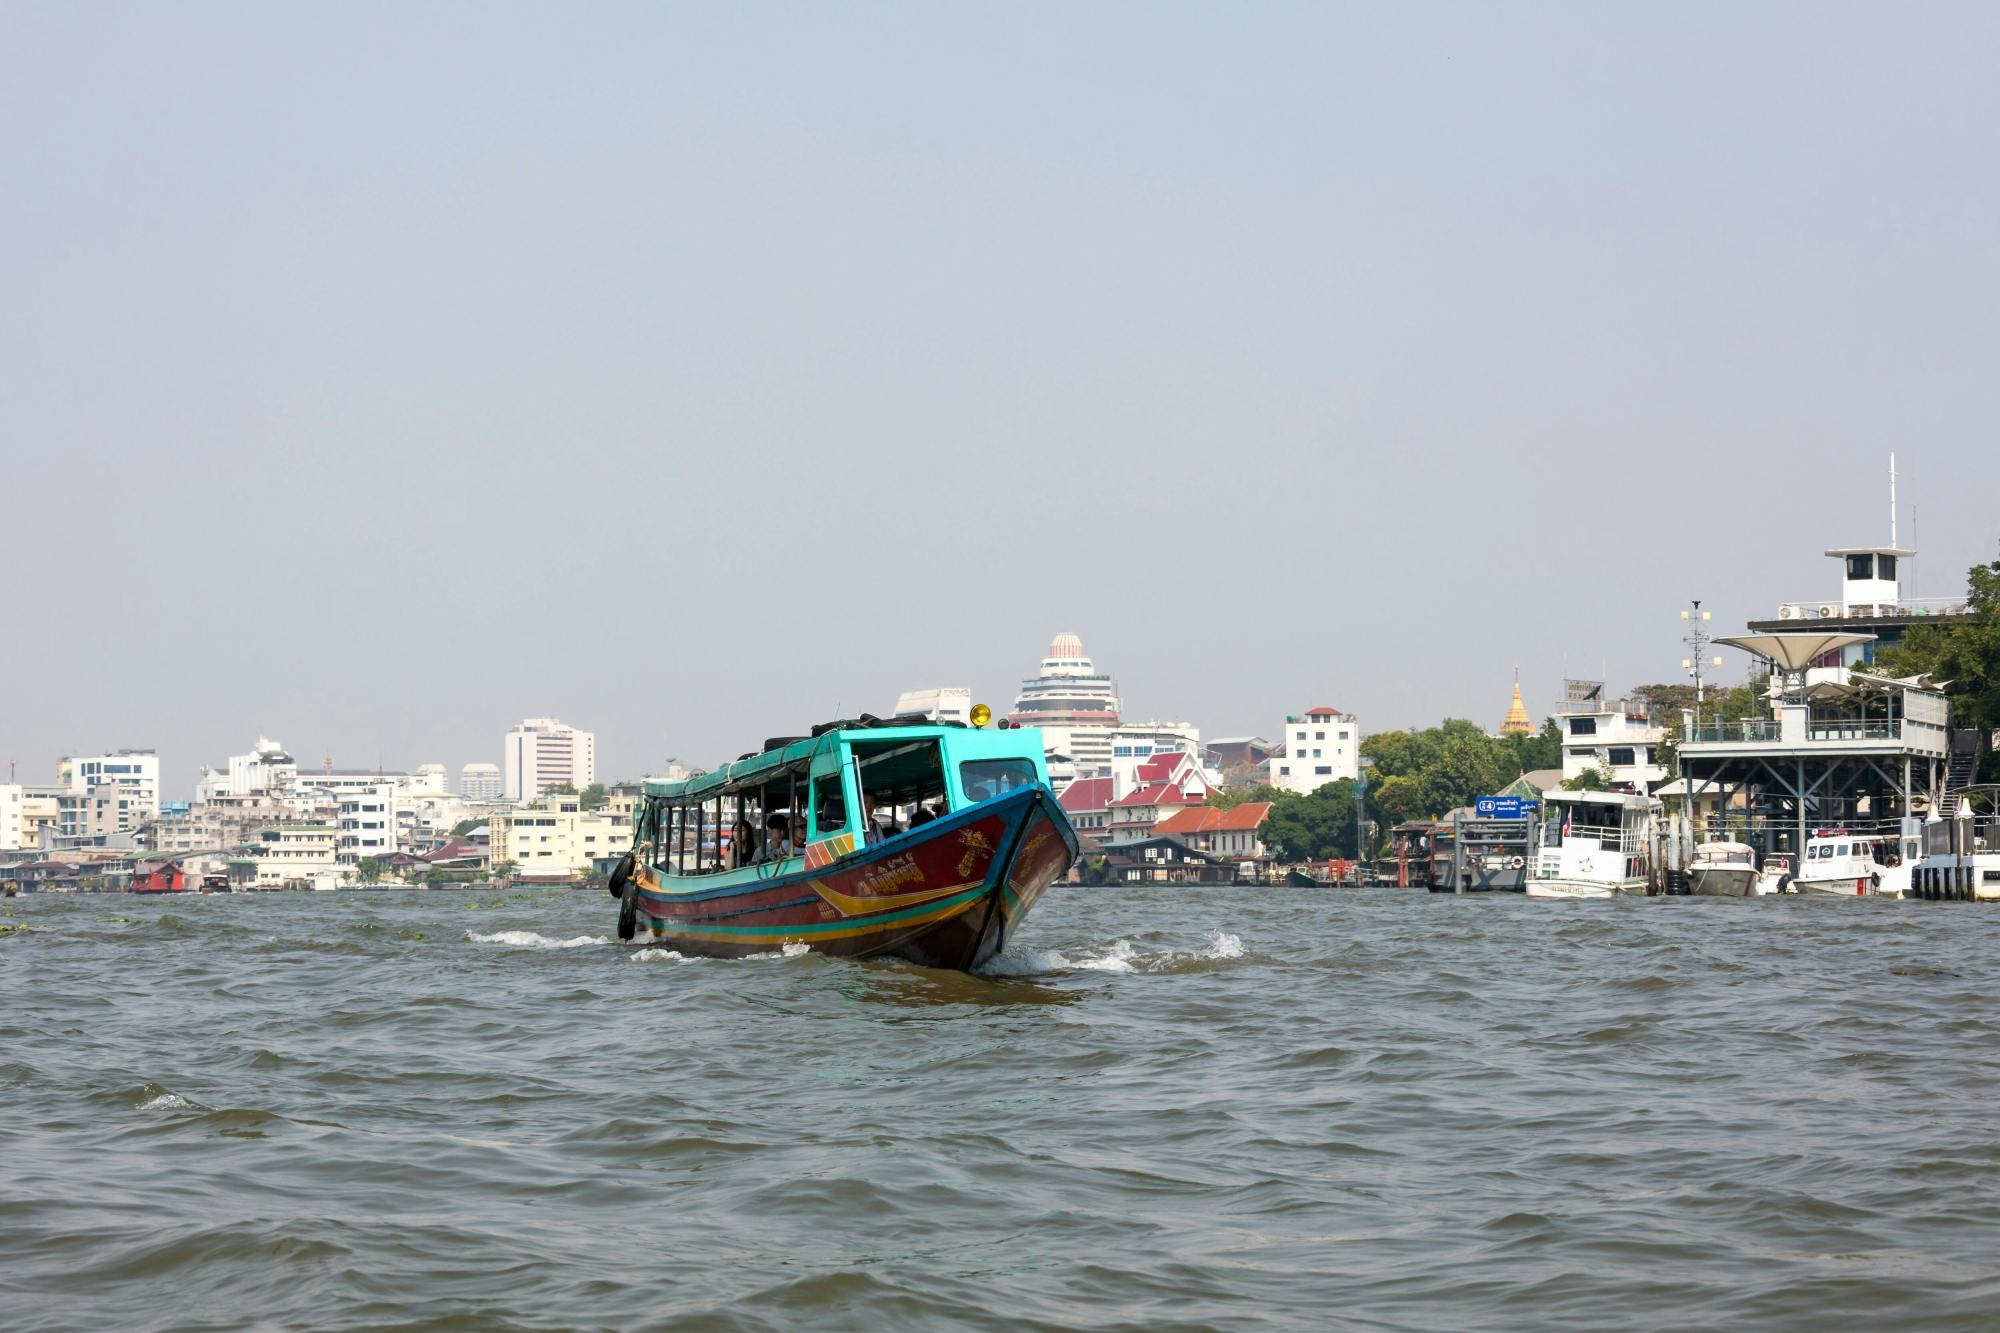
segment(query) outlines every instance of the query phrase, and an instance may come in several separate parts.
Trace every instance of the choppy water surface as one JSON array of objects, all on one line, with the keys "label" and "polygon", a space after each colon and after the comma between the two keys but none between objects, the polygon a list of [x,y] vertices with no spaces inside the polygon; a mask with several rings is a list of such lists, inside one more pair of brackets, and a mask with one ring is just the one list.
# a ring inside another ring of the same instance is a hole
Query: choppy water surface
[{"label": "choppy water surface", "polygon": [[600,894],[346,894],[160,899],[36,897],[4,904],[0,942],[0,1321],[12,1328],[282,1325],[641,1326],[1298,1326],[1776,1325],[1990,1327],[2000,1315],[2000,1107],[1995,1103],[2000,913],[1963,905],[1837,901],[1537,903],[1367,891],[1055,890],[990,978],[800,956],[694,962],[609,940],[615,906]]}]

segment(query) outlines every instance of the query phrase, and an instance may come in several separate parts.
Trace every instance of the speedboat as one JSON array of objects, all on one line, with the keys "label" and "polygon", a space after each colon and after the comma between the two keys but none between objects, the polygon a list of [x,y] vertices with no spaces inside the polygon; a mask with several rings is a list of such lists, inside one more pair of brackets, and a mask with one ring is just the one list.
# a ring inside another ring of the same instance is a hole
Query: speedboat
[{"label": "speedboat", "polygon": [[814,728],[811,737],[775,739],[735,762],[686,781],[648,781],[634,816],[633,848],[614,871],[607,888],[620,899],[619,937],[659,944],[687,955],[737,957],[789,948],[861,958],[894,957],[924,965],[971,970],[998,953],[1045,889],[1068,872],[1078,853],[1078,837],[1049,786],[1040,729],[985,726],[991,712],[982,704],[972,710],[973,726],[908,717],[831,722]]},{"label": "speedboat", "polygon": [[1712,841],[1700,845],[1695,849],[1689,865],[1690,892],[1700,896],[1745,897],[1754,895],[1759,878],[1754,849],[1743,843],[1727,841]]}]

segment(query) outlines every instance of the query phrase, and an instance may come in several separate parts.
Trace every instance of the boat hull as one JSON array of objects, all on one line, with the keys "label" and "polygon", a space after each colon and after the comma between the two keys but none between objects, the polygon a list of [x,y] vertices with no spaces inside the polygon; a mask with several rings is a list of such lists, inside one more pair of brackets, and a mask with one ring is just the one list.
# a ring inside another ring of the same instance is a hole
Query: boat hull
[{"label": "boat hull", "polygon": [[1077,853],[1076,835],[1051,793],[1037,785],[984,801],[825,865],[801,870],[797,861],[769,879],[710,888],[701,877],[659,877],[649,866],[636,869],[638,939],[692,956],[742,957],[802,944],[812,951],[857,958],[894,957],[923,965],[968,970],[981,966],[1001,950],[1046,888],[1068,871]]},{"label": "boat hull", "polygon": [[1570,900],[1591,900],[1633,896],[1646,896],[1646,886],[1643,880],[1627,883],[1563,878],[1529,879],[1525,889],[1526,896],[1532,898]]},{"label": "boat hull", "polygon": [[1690,891],[1697,896],[1743,897],[1754,896],[1759,872],[1747,866],[1709,867],[1696,866],[1689,871]]},{"label": "boat hull", "polygon": [[1795,878],[1790,886],[1793,893],[1805,896],[1851,897],[1862,896],[1887,897],[1902,897],[1900,891],[1886,891],[1869,876],[1843,876],[1835,879],[1811,879]]}]

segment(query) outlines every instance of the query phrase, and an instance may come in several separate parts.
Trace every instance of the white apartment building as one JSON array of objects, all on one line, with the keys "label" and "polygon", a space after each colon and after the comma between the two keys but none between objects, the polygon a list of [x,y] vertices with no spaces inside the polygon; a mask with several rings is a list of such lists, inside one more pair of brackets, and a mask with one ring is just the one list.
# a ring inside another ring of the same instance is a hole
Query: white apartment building
[{"label": "white apartment building", "polygon": [[516,810],[496,813],[489,823],[489,842],[492,865],[512,862],[521,878],[567,879],[621,857],[631,846],[631,827],[605,812],[582,812],[577,795],[550,795]]},{"label": "white apartment building", "polygon": [[1562,732],[1564,781],[1575,779],[1587,770],[1596,770],[1609,786],[1647,793],[1668,776],[1665,765],[1660,762],[1660,750],[1665,738],[1665,727],[1652,725],[1641,705],[1623,700],[1603,701],[1601,682],[1567,682],[1568,701],[1555,717]]},{"label": "white apartment building", "polygon": [[504,799],[504,782],[500,767],[491,763],[466,763],[460,771],[459,794],[465,801],[477,803],[496,802]]},{"label": "white apartment building", "polygon": [[1280,734],[1280,747],[1269,760],[1269,785],[1283,791],[1305,795],[1332,781],[1357,778],[1361,732],[1356,716],[1331,707],[1315,707],[1296,715],[1288,715]]},{"label": "white apartment building", "polygon": [[159,816],[159,766],[157,754],[150,750],[122,750],[111,754],[65,757],[59,761],[57,783],[74,795],[81,796],[101,787],[116,788],[117,832],[130,832]]},{"label": "white apartment building", "polygon": [[274,790],[289,784],[297,773],[297,763],[278,742],[260,736],[256,744],[248,754],[229,757],[227,791],[229,795],[242,796]]},{"label": "white apartment building", "polygon": [[403,785],[402,790],[409,795],[448,795],[447,769],[441,763],[425,763],[419,765],[410,779]]},{"label": "white apartment building", "polygon": [[0,784],[0,851],[15,851],[23,848],[23,788],[18,784]]},{"label": "white apartment building", "polygon": [[338,831],[329,823],[290,823],[268,826],[257,834],[262,851],[255,857],[255,882],[261,886],[283,886],[289,884],[308,884],[338,875]]},{"label": "white apartment building", "polygon": [[898,695],[891,716],[920,714],[934,721],[970,725],[970,714],[973,702],[971,690],[967,687],[938,687],[940,688],[905,691]]},{"label": "white apartment building", "polygon": [[339,832],[337,859],[341,865],[352,865],[362,859],[386,856],[398,851],[397,830],[397,787],[390,783],[379,783],[370,787],[344,790],[338,795],[337,824]]},{"label": "white apartment building", "polygon": [[595,781],[594,733],[578,730],[551,718],[528,718],[509,731],[503,741],[504,799],[519,801],[538,798],[555,786],[567,784],[580,792]]},{"label": "white apartment building", "polygon": [[292,789],[296,796],[309,798],[317,794],[335,800],[349,793],[364,792],[385,784],[400,790],[410,781],[410,775],[399,771],[324,768],[300,772]]}]

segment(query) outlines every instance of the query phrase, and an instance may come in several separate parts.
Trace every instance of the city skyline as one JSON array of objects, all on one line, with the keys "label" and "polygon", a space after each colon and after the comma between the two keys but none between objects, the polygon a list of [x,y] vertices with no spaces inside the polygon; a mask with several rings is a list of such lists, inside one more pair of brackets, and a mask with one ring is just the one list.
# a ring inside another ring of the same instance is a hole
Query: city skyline
[{"label": "city skyline", "polygon": [[1992,9],[1592,12],[1537,6],[1239,14],[1050,9],[880,14],[615,8],[591,26],[554,12],[494,11],[475,22],[379,13],[39,9],[21,15],[0,58],[0,168],[35,187],[0,215],[8,549],[32,559],[0,746],[36,782],[65,754],[150,746],[172,792],[262,732],[347,768],[500,760],[492,738],[522,716],[561,716],[598,733],[604,775],[727,757],[836,714],[886,710],[900,691],[957,682],[1002,711],[1052,633],[1073,629],[1118,682],[1129,716],[1188,718],[1210,734],[1266,734],[1287,710],[1332,702],[1377,731],[1457,716],[1496,726],[1517,664],[1538,719],[1568,668],[1628,686],[1677,676],[1680,607],[1697,596],[1729,625],[1838,586],[1822,549],[1887,538],[1886,455],[1898,451],[1917,596],[1949,596],[1994,549],[1990,489],[1973,483],[1989,445],[1999,192],[1986,172],[2000,94],[1981,57],[2000,34]]}]

